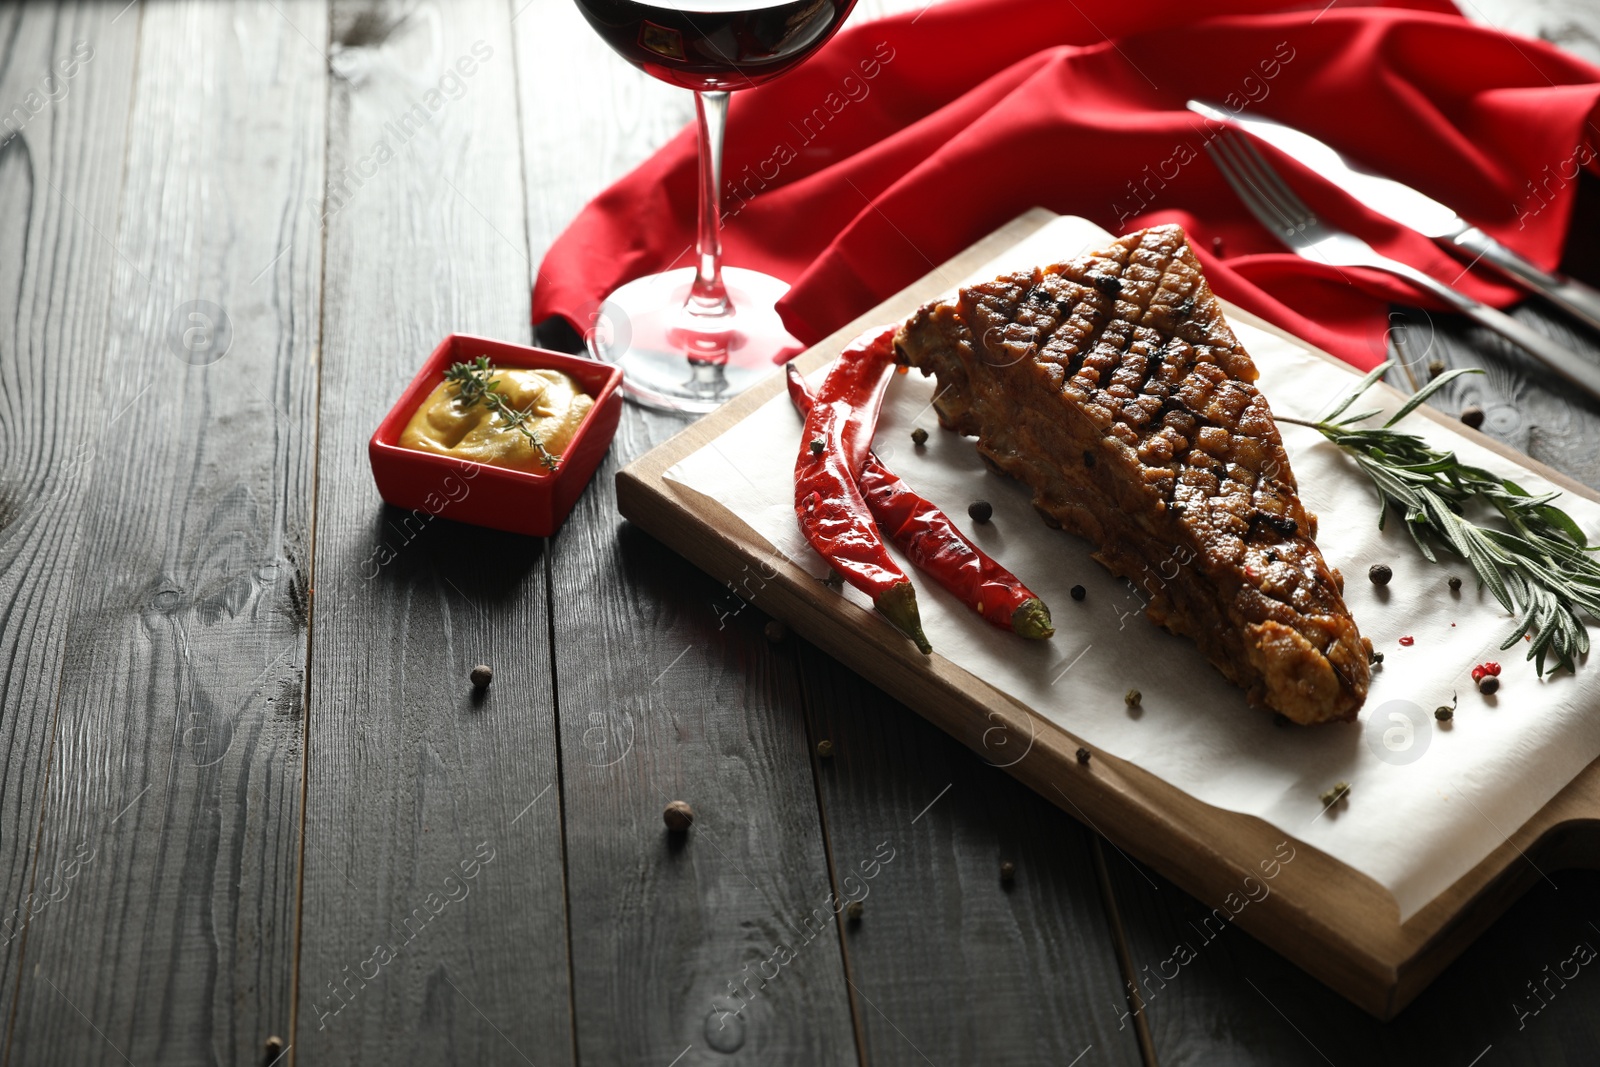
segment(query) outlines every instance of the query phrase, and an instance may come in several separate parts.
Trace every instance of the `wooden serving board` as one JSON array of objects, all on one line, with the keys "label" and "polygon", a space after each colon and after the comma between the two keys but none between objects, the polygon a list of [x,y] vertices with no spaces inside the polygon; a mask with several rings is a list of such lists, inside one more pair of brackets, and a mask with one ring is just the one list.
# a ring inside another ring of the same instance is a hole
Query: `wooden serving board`
[{"label": "wooden serving board", "polygon": [[[744,418],[784,387],[777,374],[640,458],[616,475],[620,512],[717,579],[748,591],[747,578],[759,568],[764,581],[744,596],[980,754],[986,733],[1000,725],[1035,740],[1029,756],[1006,768],[1014,777],[1214,908],[1243,894],[1246,876],[1258,878],[1286,834],[1258,818],[1214,808],[1131,764],[1097,751],[1089,765],[1077,763],[1080,740],[937,654],[923,658],[889,626],[823,587],[720,504],[664,477],[666,471]],[[1391,895],[1365,875],[1296,840],[1294,860],[1278,867],[1268,896],[1240,909],[1232,921],[1368,1012],[1386,1020],[1399,1012],[1544,872],[1571,866],[1600,867],[1600,761],[1596,761],[1476,867],[1403,924]],[[844,344],[871,325],[901,319],[1057,217],[1039,208],[1016,219],[797,358],[806,373],[834,358]],[[1478,442],[1532,469],[1572,493],[1600,501],[1600,494],[1481,435]],[[1287,338],[1285,332],[1230,305],[1227,316]],[[1423,407],[1423,414],[1470,434],[1444,416]]]}]

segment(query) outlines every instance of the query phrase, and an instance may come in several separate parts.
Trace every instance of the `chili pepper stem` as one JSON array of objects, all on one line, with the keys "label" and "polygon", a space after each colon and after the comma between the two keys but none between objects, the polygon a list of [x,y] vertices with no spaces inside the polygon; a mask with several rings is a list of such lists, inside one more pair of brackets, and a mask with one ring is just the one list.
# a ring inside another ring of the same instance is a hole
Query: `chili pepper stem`
[{"label": "chili pepper stem", "polygon": [[1029,639],[1047,639],[1053,636],[1054,629],[1048,608],[1042,600],[1036,597],[1022,603],[1012,615],[1011,622],[1013,631],[1019,636]]},{"label": "chili pepper stem", "polygon": [[914,588],[908,580],[893,585],[876,600],[875,607],[900,630],[913,641],[923,654],[931,654],[932,648],[921,627]]}]

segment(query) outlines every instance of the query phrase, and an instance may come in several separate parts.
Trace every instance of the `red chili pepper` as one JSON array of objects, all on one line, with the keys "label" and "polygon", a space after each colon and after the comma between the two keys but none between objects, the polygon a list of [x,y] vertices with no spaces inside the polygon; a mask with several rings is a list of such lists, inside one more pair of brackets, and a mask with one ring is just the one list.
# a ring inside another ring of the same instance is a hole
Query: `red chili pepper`
[{"label": "red chili pepper", "polygon": [[[993,625],[1031,639],[1049,638],[1054,632],[1047,606],[1016,577],[969,541],[947,515],[913,491],[870,452],[862,467],[858,483],[868,507],[881,530],[918,566]],[[787,372],[789,395],[803,416],[811,410],[814,400],[800,372],[790,363]]]},{"label": "red chili pepper", "polygon": [[[795,513],[805,538],[842,577],[873,599],[874,606],[926,654],[932,650],[921,627],[913,585],[888,553],[869,514],[858,480],[868,455],[883,396],[895,367],[891,349],[894,326],[858,338],[841,352],[807,415],[795,472]],[[821,451],[813,450],[812,441],[822,441]]]}]

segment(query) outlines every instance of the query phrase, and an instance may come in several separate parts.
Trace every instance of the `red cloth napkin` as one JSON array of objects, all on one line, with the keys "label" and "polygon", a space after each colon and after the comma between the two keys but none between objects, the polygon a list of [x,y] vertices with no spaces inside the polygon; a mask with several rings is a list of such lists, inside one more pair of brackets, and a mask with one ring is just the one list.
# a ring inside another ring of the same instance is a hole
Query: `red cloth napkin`
[{"label": "red cloth napkin", "polygon": [[[725,262],[773,273],[794,285],[779,307],[792,333],[813,343],[1032,206],[1086,217],[1115,233],[1175,220],[1187,228],[1215,291],[1365,370],[1383,359],[1388,304],[1438,306],[1405,283],[1378,272],[1309,263],[1291,254],[1249,215],[1205,154],[1208,125],[1183,106],[1193,96],[1289,122],[1446,204],[1546,268],[1559,262],[1581,168],[1600,174],[1600,70],[1543,43],[1472,24],[1441,0],[1397,0],[1391,6],[1294,10],[1280,0],[1143,0],[961,0],[848,28],[790,76],[733,96],[724,169]],[[560,314],[579,327],[605,293],[639,274],[690,264],[696,212],[696,147],[691,127],[590,203],[549,250],[534,292],[534,322]],[[1327,220],[1483,300],[1503,306],[1522,296],[1484,269],[1470,270],[1431,242],[1359,206],[1285,157],[1265,150],[1308,204]]]}]

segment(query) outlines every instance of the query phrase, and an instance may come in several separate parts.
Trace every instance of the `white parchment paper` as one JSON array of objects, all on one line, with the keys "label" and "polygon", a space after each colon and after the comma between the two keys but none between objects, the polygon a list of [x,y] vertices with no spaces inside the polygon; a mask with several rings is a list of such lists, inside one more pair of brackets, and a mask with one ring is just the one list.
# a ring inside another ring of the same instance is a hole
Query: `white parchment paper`
[{"label": "white parchment paper", "polygon": [[[1402,923],[1496,848],[1600,753],[1600,667],[1539,680],[1521,647],[1498,651],[1512,621],[1462,563],[1427,564],[1395,521],[1379,533],[1375,492],[1345,456],[1309,428],[1280,426],[1305,505],[1320,517],[1318,542],[1328,561],[1346,575],[1346,600],[1362,632],[1385,656],[1358,724],[1302,728],[1277,726],[1213,669],[1190,642],[1165,633],[1143,618],[1140,591],[1091,560],[1087,542],[1043,525],[1020,482],[987,471],[970,440],[940,429],[930,405],[935,385],[914,371],[892,383],[875,444],[888,466],[957,520],[976,542],[1025,581],[1050,607],[1058,633],[1051,641],[1027,642],[991,627],[910,566],[926,631],[936,651],[1107,753],[1131,761],[1212,806],[1254,815],[1369,876],[1394,894]],[[782,394],[667,473],[669,477],[719,501],[790,559],[820,578],[828,569],[799,535],[792,509],[792,473],[802,423]],[[1259,365],[1262,388],[1275,413],[1315,419],[1360,376],[1259,329],[1234,320],[1234,330]],[[971,277],[975,279],[1071,257],[1110,236],[1081,220],[1062,217]],[[1404,426],[1471,463],[1507,474],[1532,493],[1555,487],[1446,427],[1413,415]],[[1488,659],[1503,664],[1500,693],[1486,698],[1470,682],[1470,667]],[[1560,502],[1593,538],[1600,529],[1600,506],[1568,494]],[[1341,779],[1353,785],[1348,800],[1324,814],[1317,795]],[[981,498],[993,503],[993,522],[980,526],[965,519],[968,503]],[[1377,561],[1391,565],[1395,577],[1383,590],[1369,583],[1366,570]],[[1460,695],[1451,727],[1437,726],[1432,709]],[[926,448],[913,447],[908,432],[918,425],[930,432]],[[1130,686],[1142,691],[1142,708],[1131,712],[1123,698]],[[847,587],[843,595],[869,613],[869,600]],[[1458,595],[1446,588],[1451,573],[1464,579]],[[1068,595],[1076,583],[1088,589],[1081,603]]]}]

